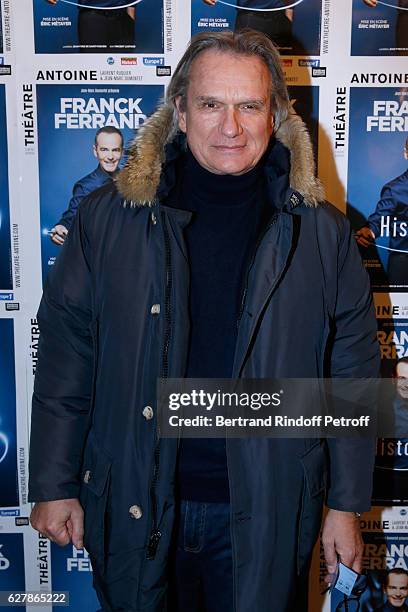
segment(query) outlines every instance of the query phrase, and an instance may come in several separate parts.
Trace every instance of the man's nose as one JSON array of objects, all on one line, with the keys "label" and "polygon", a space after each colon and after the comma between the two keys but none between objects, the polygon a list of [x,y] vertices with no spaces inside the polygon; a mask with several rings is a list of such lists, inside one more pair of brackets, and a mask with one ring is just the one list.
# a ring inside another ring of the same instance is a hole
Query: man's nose
[{"label": "man's nose", "polygon": [[243,130],[241,124],[239,120],[239,115],[237,109],[233,108],[227,108],[225,109],[221,125],[221,131],[223,135],[232,138],[236,137],[242,134]]}]

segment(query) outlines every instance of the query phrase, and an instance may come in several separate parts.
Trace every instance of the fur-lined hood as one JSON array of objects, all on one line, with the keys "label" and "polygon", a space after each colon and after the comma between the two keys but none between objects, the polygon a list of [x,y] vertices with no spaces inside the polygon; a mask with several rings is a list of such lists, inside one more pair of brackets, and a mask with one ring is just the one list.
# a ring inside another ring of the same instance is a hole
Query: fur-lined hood
[{"label": "fur-lined hood", "polygon": [[[169,104],[163,104],[145,123],[139,130],[130,148],[127,162],[117,179],[118,190],[127,202],[134,206],[149,206],[154,204],[165,158],[165,146],[175,138],[177,132],[174,128],[173,109]],[[308,206],[316,206],[324,200],[324,190],[319,180],[315,175],[315,165],[311,140],[305,125],[298,115],[291,113],[278,129],[274,136],[290,151],[291,164],[290,177],[290,185],[292,189],[300,193]]]}]

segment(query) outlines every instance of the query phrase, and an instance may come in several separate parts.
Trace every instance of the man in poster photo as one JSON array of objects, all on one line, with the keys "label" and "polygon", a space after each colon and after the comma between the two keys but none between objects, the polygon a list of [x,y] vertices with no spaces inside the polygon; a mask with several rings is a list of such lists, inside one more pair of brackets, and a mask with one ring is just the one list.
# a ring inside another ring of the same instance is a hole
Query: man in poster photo
[{"label": "man in poster photo", "polygon": [[[389,238],[389,250],[387,272],[389,285],[408,286],[408,169],[399,176],[389,182],[382,188],[380,197],[375,210],[367,219],[367,225],[359,229],[355,235],[358,244],[363,247],[371,246],[376,238],[380,236]],[[408,161],[408,139],[406,139],[403,151],[404,159]]]},{"label": "man in poster photo", "polygon": [[[290,49],[293,45],[292,34],[292,25],[294,14],[294,9],[285,9],[285,5],[292,4],[289,0],[237,0],[237,14],[234,29],[237,30],[246,28],[250,28],[264,33],[280,48]],[[202,0],[206,4],[212,6],[216,6],[216,0]],[[282,9],[278,10],[268,11],[268,9]]]},{"label": "man in poster photo", "polygon": [[67,209],[62,215],[60,219],[50,232],[50,239],[59,246],[62,246],[74,220],[79,204],[83,198],[93,191],[106,184],[111,182],[117,174],[123,153],[123,136],[120,130],[112,126],[107,126],[97,130],[93,147],[93,153],[98,161],[98,166],[90,173],[85,176],[75,183],[72,196]]},{"label": "man in poster photo", "polygon": [[[396,395],[394,405],[394,414],[395,420],[396,436],[406,438],[408,442],[408,357],[402,357],[395,364],[393,375],[395,381],[396,391]],[[408,491],[405,496],[408,498]]]},{"label": "man in poster photo", "polygon": [[[120,8],[129,3],[124,0],[76,0],[78,5],[78,40],[81,52],[98,53],[105,53],[109,51],[126,52],[135,52],[135,7]],[[52,5],[56,5],[60,0],[45,0]]]},{"label": "man in poster photo", "polygon": [[159,436],[156,392],[157,378],[265,378],[378,377],[379,353],[369,283],[346,217],[325,201],[322,185],[316,177],[312,145],[302,120],[292,112],[279,53],[268,37],[256,31],[206,32],[193,38],[171,79],[164,102],[140,129],[119,178],[82,201],[69,236],[48,277],[38,316],[41,331],[31,424],[29,500],[37,502],[30,517],[33,526],[59,544],[85,545],[92,562],[94,583],[103,612],[164,612],[235,612],[264,611],[305,612],[308,606],[307,584],[312,551],[320,530],[324,502],[328,508],[323,529],[323,544],[329,575],[335,574],[338,559],[359,572],[363,547],[358,514],[370,508],[375,441],[369,438],[275,439],[253,437],[175,440]]},{"label": "man in poster photo", "polygon": [[[408,55],[408,0],[392,0],[397,8],[397,16],[395,36],[395,46],[397,50],[396,55]],[[362,0],[369,8],[376,8],[379,4],[378,0]]]},{"label": "man in poster photo", "polygon": [[376,612],[408,612],[407,598],[408,596],[408,572],[401,568],[395,568],[386,573],[383,590],[386,597],[386,602],[380,607],[376,609]]}]

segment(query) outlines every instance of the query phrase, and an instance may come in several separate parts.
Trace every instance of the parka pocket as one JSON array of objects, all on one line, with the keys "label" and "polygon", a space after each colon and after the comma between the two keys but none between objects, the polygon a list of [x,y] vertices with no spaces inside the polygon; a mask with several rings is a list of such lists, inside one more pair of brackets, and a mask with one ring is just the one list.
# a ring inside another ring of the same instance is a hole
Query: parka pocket
[{"label": "parka pocket", "polygon": [[297,566],[298,574],[305,572],[308,568],[315,541],[318,535],[321,523],[324,498],[327,481],[327,462],[325,445],[319,441],[300,458],[303,469],[303,485],[302,500],[299,517],[298,534]]},{"label": "parka pocket", "polygon": [[98,447],[91,433],[90,434],[85,452],[82,473],[82,483],[80,495],[80,499],[84,512],[84,546],[90,555],[92,563],[98,570],[100,574],[104,574],[105,548],[106,511],[110,486],[110,477],[112,461],[110,457]]}]

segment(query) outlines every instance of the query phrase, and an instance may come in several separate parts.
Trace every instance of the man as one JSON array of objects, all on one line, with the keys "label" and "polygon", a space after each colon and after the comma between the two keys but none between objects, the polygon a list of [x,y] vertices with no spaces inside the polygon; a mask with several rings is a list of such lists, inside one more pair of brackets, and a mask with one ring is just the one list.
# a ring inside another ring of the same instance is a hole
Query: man
[{"label": "man", "polygon": [[[135,52],[135,6],[124,8],[130,3],[123,0],[76,0],[79,8],[78,17],[78,39],[81,52],[104,53],[109,51],[126,52]],[[49,4],[56,5],[59,0],[46,0]]]},{"label": "man", "polygon": [[117,174],[119,164],[123,154],[123,136],[120,130],[112,126],[107,126],[97,130],[93,147],[93,154],[98,159],[98,164],[97,168],[76,182],[73,189],[73,194],[68,207],[58,222],[52,229],[50,233],[50,237],[53,242],[59,246],[62,246],[74,220],[79,204],[83,198],[93,191],[106,184],[111,182]]},{"label": "man", "polygon": [[307,610],[307,577],[312,549],[318,534],[326,485],[328,512],[322,536],[330,575],[335,572],[338,557],[358,571],[363,547],[356,514],[369,508],[375,442],[367,440],[300,440],[240,439],[183,441],[179,454],[176,441],[157,437],[155,404],[157,377],[263,377],[378,376],[378,348],[368,280],[344,216],[324,201],[323,190],[314,173],[312,146],[301,119],[292,115],[279,54],[268,38],[258,32],[205,33],[194,37],[171,79],[165,102],[139,132],[128,161],[116,184],[103,187],[81,204],[73,229],[49,278],[39,314],[41,341],[33,405],[30,470],[30,500],[37,502],[31,517],[32,525],[60,544],[85,545],[92,559],[94,582],[103,610],[165,610],[168,570],[174,572],[175,608],[180,611],[269,611],[271,602],[279,612]]},{"label": "man", "polygon": [[[285,5],[290,4],[285,0],[237,0],[237,14],[234,28],[237,30],[246,28],[250,28],[264,33],[281,49],[292,49],[293,44],[292,35],[292,25],[294,13],[294,9],[285,9]],[[212,6],[216,6],[216,0],[203,0],[204,3]]]},{"label": "man", "polygon": [[[397,15],[395,37],[395,44],[397,51],[397,55],[401,55],[404,56],[408,54],[408,0],[399,0],[396,4],[396,0],[393,0],[397,9]],[[378,0],[363,0],[364,3],[371,8],[376,8],[379,4]]]},{"label": "man", "polygon": [[387,598],[387,599],[383,606],[377,609],[377,612],[390,612],[394,611],[403,612],[408,612],[408,606],[405,599],[408,597],[408,573],[406,570],[399,568],[395,568],[387,572],[384,585],[384,592]]},{"label": "man", "polygon": [[[363,247],[371,246],[376,237],[383,236],[389,237],[389,251],[387,270],[388,281],[390,285],[408,285],[408,181],[408,170],[382,187],[380,199],[374,212],[368,217],[367,224],[356,232],[356,241]],[[404,147],[404,158],[408,160],[408,138]]]}]

